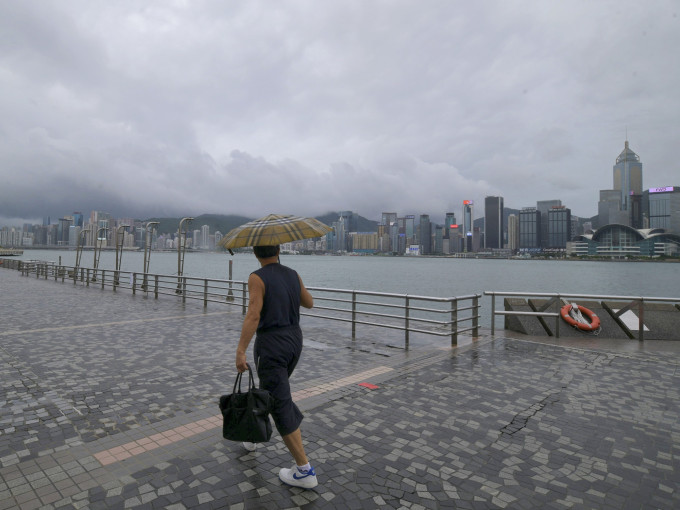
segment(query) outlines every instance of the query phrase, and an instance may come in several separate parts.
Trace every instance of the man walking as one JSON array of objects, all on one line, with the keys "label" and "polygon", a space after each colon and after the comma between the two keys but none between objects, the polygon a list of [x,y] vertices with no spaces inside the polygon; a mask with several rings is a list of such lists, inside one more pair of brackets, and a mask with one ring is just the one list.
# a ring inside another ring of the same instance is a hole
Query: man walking
[{"label": "man walking", "polygon": [[[236,353],[236,367],[239,372],[247,371],[246,352],[252,338],[255,334],[254,356],[260,387],[269,391],[275,402],[271,414],[277,429],[295,461],[295,465],[290,469],[282,467],[278,476],[285,484],[305,488],[314,488],[318,483],[317,476],[305,453],[299,428],[303,415],[292,400],[289,379],[299,359],[302,349],[302,333],[299,325],[300,307],[312,308],[313,300],[296,271],[279,263],[279,246],[254,246],[254,252],[262,268],[250,274],[248,281],[249,303]],[[243,443],[251,451],[255,449],[255,444]]]}]

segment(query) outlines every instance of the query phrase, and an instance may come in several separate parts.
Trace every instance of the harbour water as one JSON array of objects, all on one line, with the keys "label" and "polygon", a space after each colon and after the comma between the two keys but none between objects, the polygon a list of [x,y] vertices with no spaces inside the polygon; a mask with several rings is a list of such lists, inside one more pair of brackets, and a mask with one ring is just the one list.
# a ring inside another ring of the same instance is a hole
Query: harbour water
[{"label": "harbour water", "polygon": [[[680,264],[664,262],[472,259],[409,257],[347,256],[316,256],[282,255],[282,262],[298,271],[308,287],[348,289],[443,297],[461,296],[489,291],[506,292],[538,292],[657,297],[678,297],[680,293]],[[250,273],[259,267],[253,254],[229,254],[213,252],[186,252],[184,264],[184,274],[191,277],[227,279],[231,259],[233,280],[246,281]],[[77,252],[61,250],[25,250],[18,260],[40,260],[74,266]],[[177,275],[178,257],[176,252],[151,252],[149,273]],[[127,252],[122,254],[121,267],[123,271],[143,272],[144,251]],[[115,252],[108,251],[101,254],[99,268],[108,270],[115,268]],[[93,251],[86,251],[82,253],[81,267],[93,267]]]}]

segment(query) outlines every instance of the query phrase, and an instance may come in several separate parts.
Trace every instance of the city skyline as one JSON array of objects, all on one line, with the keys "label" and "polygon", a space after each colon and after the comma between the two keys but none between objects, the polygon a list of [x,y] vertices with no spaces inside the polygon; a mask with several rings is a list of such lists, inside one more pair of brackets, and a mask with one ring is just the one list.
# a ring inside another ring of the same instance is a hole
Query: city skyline
[{"label": "city skyline", "polygon": [[215,213],[258,217],[271,211],[317,216],[331,210],[352,209],[373,220],[390,209],[437,215],[456,210],[465,198],[480,204],[486,196],[503,196],[508,206],[520,208],[528,201],[559,199],[581,217],[597,215],[598,192],[610,187],[612,165],[626,138],[645,163],[645,187],[671,186],[675,177],[680,74],[673,48],[680,43],[676,4],[667,1],[647,4],[631,1],[569,4],[495,1],[480,3],[425,2],[316,2],[300,0],[273,5],[269,2],[189,3],[150,2],[140,6],[123,2],[28,0],[0,4],[3,58],[0,64],[0,109],[0,225],[57,216],[74,207],[142,218]]}]

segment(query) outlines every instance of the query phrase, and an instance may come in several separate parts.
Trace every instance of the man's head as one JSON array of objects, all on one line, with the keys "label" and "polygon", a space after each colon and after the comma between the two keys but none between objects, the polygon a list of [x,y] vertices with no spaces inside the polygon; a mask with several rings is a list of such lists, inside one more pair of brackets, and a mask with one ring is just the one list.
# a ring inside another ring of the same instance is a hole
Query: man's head
[{"label": "man's head", "polygon": [[253,249],[255,256],[259,259],[264,259],[273,257],[279,255],[279,244],[274,246],[254,246]]}]

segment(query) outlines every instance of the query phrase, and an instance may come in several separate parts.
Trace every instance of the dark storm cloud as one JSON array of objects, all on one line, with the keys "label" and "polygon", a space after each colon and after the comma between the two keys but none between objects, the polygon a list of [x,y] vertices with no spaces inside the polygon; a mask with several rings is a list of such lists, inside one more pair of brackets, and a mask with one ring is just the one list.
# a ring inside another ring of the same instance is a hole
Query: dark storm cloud
[{"label": "dark storm cloud", "polygon": [[507,207],[533,206],[537,200],[560,198],[578,215],[595,215],[599,190],[612,187],[612,166],[627,136],[644,163],[645,187],[677,185],[674,152],[678,145],[679,67],[674,53],[680,42],[677,8],[673,2],[498,2],[400,1],[173,2],[29,1],[0,3],[0,218],[30,219],[98,208],[119,216],[194,215],[206,212],[257,216],[272,212],[317,214],[348,208],[374,220],[384,210],[441,217],[447,210],[459,211],[463,199],[482,201],[485,195],[504,195]]}]

